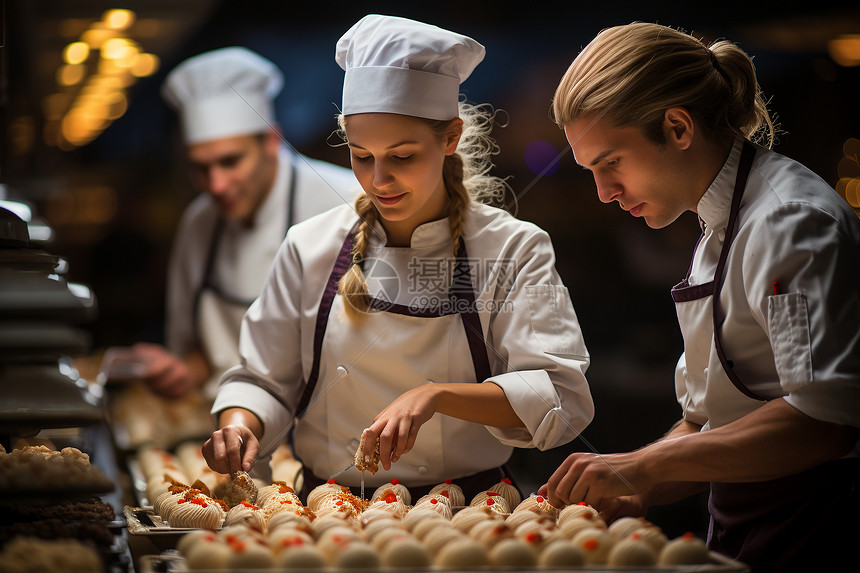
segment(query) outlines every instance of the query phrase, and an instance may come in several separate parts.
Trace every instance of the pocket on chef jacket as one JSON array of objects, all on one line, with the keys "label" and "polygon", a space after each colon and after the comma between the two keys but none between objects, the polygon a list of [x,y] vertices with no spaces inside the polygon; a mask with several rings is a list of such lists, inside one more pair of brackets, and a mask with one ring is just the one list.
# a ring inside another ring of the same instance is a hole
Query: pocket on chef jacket
[{"label": "pocket on chef jacket", "polygon": [[799,389],[812,381],[811,339],[809,327],[808,310],[805,295],[801,293],[788,293],[768,297],[768,325],[777,373],[782,387],[787,391]]},{"label": "pocket on chef jacket", "polygon": [[531,325],[534,334],[542,351],[548,354],[572,356],[586,356],[585,345],[578,325],[578,321],[567,288],[560,285],[533,285],[525,287],[526,297],[528,302]]}]

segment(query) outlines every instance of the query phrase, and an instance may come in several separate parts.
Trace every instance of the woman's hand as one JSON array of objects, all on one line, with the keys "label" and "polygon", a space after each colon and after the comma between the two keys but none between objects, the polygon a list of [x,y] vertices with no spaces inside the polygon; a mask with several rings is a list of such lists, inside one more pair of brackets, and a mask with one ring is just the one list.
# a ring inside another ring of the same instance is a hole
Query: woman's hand
[{"label": "woman's hand", "polygon": [[232,474],[240,470],[249,472],[257,458],[260,450],[258,434],[262,436],[262,425],[252,412],[238,408],[223,411],[219,417],[221,428],[215,431],[202,447],[202,451],[204,458],[211,469],[219,473]]},{"label": "woman's hand", "polygon": [[363,453],[372,456],[376,438],[379,437],[379,460],[386,471],[402,456],[413,448],[420,427],[436,413],[436,384],[428,383],[403,393],[374,418],[374,422],[366,431],[365,446],[371,450]]}]

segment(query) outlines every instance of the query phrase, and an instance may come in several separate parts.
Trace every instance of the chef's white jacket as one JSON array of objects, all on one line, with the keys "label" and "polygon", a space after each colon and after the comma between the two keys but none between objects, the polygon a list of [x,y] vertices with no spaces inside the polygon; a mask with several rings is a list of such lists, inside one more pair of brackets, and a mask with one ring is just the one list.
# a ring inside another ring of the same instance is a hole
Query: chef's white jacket
[{"label": "chef's white jacket", "polygon": [[[285,236],[289,207],[289,190],[292,183],[291,152],[283,145],[279,151],[276,178],[271,189],[255,216],[254,224],[250,227],[241,222],[229,220],[224,227],[214,268],[214,279],[221,289],[240,300],[252,301],[257,297],[276,253]],[[208,194],[202,193],[184,210],[175,238],[168,267],[167,288],[166,346],[180,357],[199,345],[198,325],[193,322],[194,298],[204,279],[203,274],[216,222],[220,212],[217,205]],[[298,222],[336,206],[353,202],[359,187],[352,170],[300,155],[296,158],[296,180],[293,221]],[[224,343],[238,347],[238,328],[233,339]]]},{"label": "chef's white jacket", "polygon": [[[843,199],[819,177],[799,163],[770,150],[758,149],[739,211],[736,234],[727,259],[725,280],[720,299],[726,317],[722,329],[722,344],[741,382],[751,391],[766,399],[782,397],[801,412],[823,421],[860,427],[860,220]],[[722,169],[698,204],[697,212],[704,232],[691,266],[690,285],[705,284],[713,278],[724,239],[742,144],[737,140]],[[765,404],[738,394],[736,404],[710,402],[702,381],[708,379],[708,373],[688,373],[684,354],[676,370],[676,392],[686,420],[711,428],[722,426]],[[713,333],[699,333],[711,339]],[[712,355],[710,364],[719,364]]]},{"label": "chef's white jacket", "polygon": [[[519,220],[501,210],[481,204],[470,205],[463,236],[467,250],[482,329],[487,346],[493,382],[500,386],[525,428],[493,428],[477,424],[442,446],[456,452],[459,476],[498,466],[498,458],[468,447],[470,435],[490,433],[506,446],[550,448],[572,441],[593,418],[593,403],[584,374],[590,360],[569,295],[555,269],[555,255],[548,235],[533,224]],[[263,423],[262,452],[271,451],[283,438],[293,422],[297,402],[312,367],[315,321],[322,294],[341,246],[358,216],[346,205],[292,227],[277,256],[264,289],[243,320],[240,344],[241,364],[225,372],[212,412],[238,406],[254,412]],[[434,271],[434,263],[453,260],[449,222],[443,219],[418,226],[411,239],[411,248],[389,248],[381,225],[377,225],[365,258],[376,262],[365,266],[372,295],[383,289],[396,303],[421,307],[446,294],[447,282]],[[359,438],[362,429],[370,425],[378,412],[355,409],[338,413]],[[451,370],[472,369],[469,348],[450,348]],[[424,476],[427,484],[458,476],[442,463]],[[295,447],[300,458],[314,458],[319,443],[303,444],[298,432]],[[345,327],[343,313],[331,312],[326,332]],[[310,468],[323,478],[340,469],[323,465]],[[310,406],[306,416],[327,416],[325,409]],[[422,355],[422,348],[402,348],[413,357]],[[400,285],[391,286],[392,268]],[[325,391],[338,392],[337,382]],[[338,364],[323,365],[331,373]],[[328,444],[341,450],[346,444]],[[427,341],[433,346],[447,341]]]}]

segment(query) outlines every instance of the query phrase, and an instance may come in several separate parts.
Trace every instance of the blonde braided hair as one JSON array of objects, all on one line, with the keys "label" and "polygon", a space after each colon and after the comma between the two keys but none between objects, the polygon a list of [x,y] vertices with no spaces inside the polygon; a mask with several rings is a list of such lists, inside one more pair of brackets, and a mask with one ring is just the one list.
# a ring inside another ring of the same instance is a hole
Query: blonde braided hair
[{"label": "blonde braided hair", "polygon": [[[448,198],[448,217],[452,240],[452,253],[456,256],[465,230],[466,216],[471,200],[501,206],[508,186],[505,180],[489,174],[493,166],[491,157],[500,151],[490,135],[496,113],[487,105],[477,106],[461,102],[459,106],[463,129],[456,152],[444,158],[442,177]],[[353,321],[360,321],[370,309],[371,298],[365,277],[360,264],[364,258],[374,226],[380,216],[375,206],[366,194],[362,193],[356,200],[355,209],[360,219],[351,252],[352,263],[338,284],[338,293],[344,300],[347,317]],[[431,129],[441,140],[453,120],[449,121],[425,120]],[[338,118],[341,137],[346,141],[344,116]]]}]

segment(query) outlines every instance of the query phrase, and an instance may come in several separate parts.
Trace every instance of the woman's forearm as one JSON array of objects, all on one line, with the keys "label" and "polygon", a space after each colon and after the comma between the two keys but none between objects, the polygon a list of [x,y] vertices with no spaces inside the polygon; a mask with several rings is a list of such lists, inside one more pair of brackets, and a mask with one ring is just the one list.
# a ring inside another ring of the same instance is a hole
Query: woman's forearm
[{"label": "woman's forearm", "polygon": [[435,396],[436,409],[438,413],[481,424],[500,428],[513,427],[525,427],[523,423],[512,408],[502,388],[491,381],[479,384],[471,383],[438,383],[432,384]]}]

